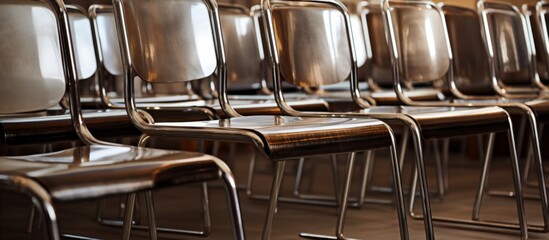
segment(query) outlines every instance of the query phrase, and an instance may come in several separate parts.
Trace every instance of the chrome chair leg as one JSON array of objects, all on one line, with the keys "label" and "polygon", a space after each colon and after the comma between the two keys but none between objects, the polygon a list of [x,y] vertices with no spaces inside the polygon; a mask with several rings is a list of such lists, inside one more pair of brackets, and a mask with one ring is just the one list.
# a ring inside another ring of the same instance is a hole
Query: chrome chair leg
[{"label": "chrome chair leg", "polygon": [[[541,230],[533,226],[529,227],[526,220],[524,206],[524,202],[522,192],[522,188],[520,175],[520,171],[518,163],[518,158],[516,154],[514,135],[512,131],[512,125],[508,131],[507,130],[508,136],[509,147],[511,158],[511,167],[515,192],[516,205],[519,223],[517,224],[506,223],[469,220],[458,219],[438,217],[433,217],[432,220],[434,221],[473,227],[478,228],[498,228],[512,230],[519,230],[521,235],[521,239],[528,239],[528,230],[540,231]],[[414,210],[414,195],[410,195],[410,215],[415,219],[420,219],[423,217],[416,214]],[[415,190],[417,183],[417,176],[415,173],[412,185],[412,190]],[[419,171],[419,175],[424,170],[417,166],[416,171]]]},{"label": "chrome chair leg", "polygon": [[443,140],[442,152],[443,154],[442,162],[443,176],[443,183],[445,191],[448,192],[449,188],[449,151],[450,139],[448,138],[444,139]]},{"label": "chrome chair leg", "polygon": [[255,164],[257,159],[256,158],[256,153],[255,149],[251,152],[252,154],[250,160],[247,177],[245,189],[246,189],[246,195],[251,198],[254,198],[254,195],[252,191],[252,187],[254,180]]},{"label": "chrome chair leg", "polygon": [[[410,134],[410,131],[406,129],[402,129],[401,143],[399,153],[399,164],[401,171],[402,171],[404,164],[405,157]],[[371,190],[378,192],[390,193],[393,190],[390,188],[377,186],[373,186],[372,188],[371,186]]]},{"label": "chrome chair leg", "polygon": [[296,175],[294,184],[294,188],[293,192],[294,196],[298,197],[301,196],[301,192],[300,190],[303,177],[303,174],[305,162],[305,158],[300,158],[298,161],[298,163],[296,171]]},{"label": "chrome chair leg", "polygon": [[522,151],[524,138],[526,126],[527,121],[526,116],[521,116],[519,127],[517,134],[518,134],[517,143],[517,154],[519,157],[520,158]]},{"label": "chrome chair leg", "polygon": [[269,201],[269,205],[264,226],[262,236],[262,240],[269,240],[271,234],[274,217],[274,215],[277,210],[277,204],[279,192],[280,189],[286,162],[284,161],[276,161],[275,173],[273,179]]},{"label": "chrome chair leg", "polygon": [[437,178],[437,186],[438,190],[437,194],[439,198],[443,199],[445,194],[444,181],[443,171],[442,160],[441,152],[439,146],[439,142],[438,140],[434,140],[433,145],[433,149],[435,157],[436,172]]},{"label": "chrome chair leg", "polygon": [[[230,169],[225,165],[221,165],[220,169],[222,173],[222,178],[225,184],[224,184],[226,191],[227,198],[231,219],[231,223],[234,230],[233,236],[235,240],[245,240],[245,235],[244,226],[242,217],[240,203],[238,199],[238,195],[236,183],[233,175]],[[208,222],[209,220],[209,213],[208,215]]]},{"label": "chrome chair leg", "polygon": [[155,215],[154,204],[152,193],[151,191],[146,191],[145,193],[146,199],[147,211],[148,219],[149,231],[149,235],[151,240],[156,240],[157,238],[157,231]]},{"label": "chrome chair leg", "polygon": [[[539,143],[540,137],[539,135],[541,127],[539,129],[536,119],[536,117],[533,112],[527,111],[528,122],[530,126],[531,137],[530,140],[532,142],[532,146],[531,150],[534,156],[533,159],[536,166],[536,173],[538,181],[537,186],[539,195],[528,195],[526,199],[531,199],[540,200],[543,218],[543,226],[535,225],[529,225],[528,230],[536,232],[549,232],[549,198],[547,194],[547,186],[546,186],[543,162],[541,155],[540,142]],[[522,192],[513,192],[491,191],[490,193],[491,195],[507,197],[516,197],[520,195],[523,199]]]},{"label": "chrome chair leg", "polygon": [[495,133],[491,133],[489,136],[486,152],[484,160],[482,172],[481,177],[476,196],[474,203],[473,213],[471,218],[478,221],[480,218],[480,209],[484,195],[487,184],[487,179],[489,175],[489,169],[492,158],[493,150],[494,145]]},{"label": "chrome chair leg", "polygon": [[[391,145],[390,149],[393,184],[396,191],[394,198],[395,204],[396,202],[398,221],[399,221],[400,237],[402,239],[409,239],[409,234],[407,225],[406,212],[404,201],[403,191],[401,181],[401,174],[399,162],[395,148]],[[349,156],[346,175],[345,184],[342,192],[340,192],[342,201],[339,206],[337,223],[335,236],[330,236],[305,233],[301,233],[300,237],[312,239],[349,239],[344,236],[343,231],[345,217],[352,174],[353,167],[355,158],[354,153]]]},{"label": "chrome chair leg", "polygon": [[60,240],[60,234],[57,221],[57,215],[53,206],[52,200],[50,195],[43,189],[41,185],[29,179],[21,177],[9,176],[4,176],[0,175],[0,185],[19,191],[30,196],[34,208],[45,218],[44,224],[46,227],[46,231],[49,239],[54,240]]},{"label": "chrome chair leg", "polygon": [[132,224],[134,209],[134,207],[136,199],[136,193],[132,193],[127,196],[125,212],[124,221],[122,226],[123,230],[122,239],[124,240],[128,240],[130,239]]},{"label": "chrome chair leg", "polygon": [[[206,182],[203,182],[201,186],[201,194],[202,206],[204,217],[204,225],[202,230],[192,230],[168,228],[155,226],[155,236],[157,231],[177,234],[181,234],[195,236],[208,236],[211,231],[211,221],[210,212],[208,191]],[[105,200],[100,200],[98,204],[96,215],[97,215],[97,220],[100,224],[110,226],[123,226],[123,221],[112,219],[103,219],[102,215],[105,204]],[[132,219],[132,227],[136,229],[154,231],[148,226],[140,225],[139,222]],[[151,136],[143,134],[139,140],[139,147],[145,147]],[[147,195],[153,193],[146,192],[146,202],[147,208],[150,214],[150,209],[155,206],[151,195],[150,200]],[[204,152],[204,141],[198,141],[198,151]],[[139,218],[140,210],[132,212],[132,216],[135,215]],[[139,205],[137,200],[134,200],[134,208],[139,209]],[[156,216],[149,216],[149,222]],[[132,207],[126,204],[125,207],[127,213],[127,208]]]},{"label": "chrome chair leg", "polygon": [[[410,190],[410,204],[409,213],[412,218],[417,219],[423,219],[425,231],[426,239],[430,240],[435,239],[435,235],[433,225],[433,220],[431,208],[430,203],[430,199],[426,174],[425,167],[423,151],[423,142],[420,131],[416,125],[411,123],[407,123],[411,134],[412,134],[414,146],[416,150],[416,167],[414,173],[414,178],[412,186]],[[413,210],[416,188],[418,181],[419,178],[420,189],[420,193],[422,200],[422,209],[423,215],[421,216],[417,215]]]},{"label": "chrome chair leg", "polygon": [[[528,148],[528,152],[527,159],[525,165],[523,177],[524,180],[523,181],[526,185],[527,186],[533,187],[537,187],[537,184],[533,183],[531,183],[529,179],[530,179],[531,164],[533,159],[534,159],[534,153],[532,148]],[[539,123],[539,138],[540,140],[543,135],[544,127],[545,125],[541,123]]]},{"label": "chrome chair leg", "polygon": [[344,236],[343,231],[344,224],[347,207],[347,204],[349,192],[352,176],[353,167],[354,167],[356,153],[352,152],[354,153],[349,154],[349,158],[347,162],[346,173],[344,185],[342,191],[335,193],[341,196],[336,199],[341,199],[338,203],[338,216],[336,226],[335,236],[329,236],[313,234],[305,233],[300,233],[299,236],[304,238],[325,239],[349,239]]}]

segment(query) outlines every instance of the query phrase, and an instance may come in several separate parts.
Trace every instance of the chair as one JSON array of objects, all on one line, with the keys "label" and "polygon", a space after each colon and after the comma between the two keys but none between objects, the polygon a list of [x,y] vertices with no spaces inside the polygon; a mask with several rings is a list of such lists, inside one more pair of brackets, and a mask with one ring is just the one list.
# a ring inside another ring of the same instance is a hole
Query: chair
[{"label": "chair", "polygon": [[[5,68],[0,75],[0,80],[2,84],[0,100],[5,103],[0,110],[0,115],[14,117],[18,114],[28,116],[57,104],[64,96],[67,88],[70,115],[76,133],[85,146],[48,153],[18,156],[0,157],[0,188],[17,191],[29,196],[37,208],[45,216],[48,238],[59,239],[60,235],[57,223],[55,204],[116,195],[129,194],[127,204],[131,206],[135,200],[135,193],[175,185],[223,178],[226,189],[235,239],[245,239],[238,198],[232,173],[223,162],[214,157],[198,153],[178,151],[141,148],[114,144],[98,140],[91,134],[84,121],[80,107],[77,85],[78,74],[70,31],[69,13],[62,1],[20,1],[16,3],[3,1],[0,7],[1,16],[0,28],[10,33],[10,37],[1,38],[0,61]],[[133,207],[128,207],[125,216],[123,239],[129,239],[130,235]],[[156,239],[153,205],[148,204],[150,239]],[[54,124],[51,134],[55,134],[56,118],[52,116]],[[42,127],[48,127],[44,116]],[[150,200],[150,191],[146,196]],[[33,127],[27,135],[32,134]]]},{"label": "chair", "polygon": [[[264,27],[270,42],[270,59],[275,87],[275,95],[282,110],[292,116],[320,116],[374,117],[392,124],[404,125],[410,132],[415,144],[417,170],[414,176],[419,176],[420,190],[422,198],[423,216],[417,215],[413,209],[415,194],[411,194],[410,203],[410,214],[414,219],[423,218],[427,240],[435,237],[432,225],[433,220],[471,226],[477,226],[520,230],[522,238],[527,238],[527,229],[522,194],[522,189],[511,121],[508,113],[498,107],[468,108],[466,104],[450,104],[442,102],[412,101],[405,95],[401,82],[429,84],[451,72],[451,54],[447,44],[442,18],[436,5],[429,1],[383,1],[384,23],[389,26],[387,35],[391,40],[389,47],[393,64],[393,79],[399,100],[412,106],[371,107],[362,99],[357,87],[356,60],[351,32],[350,19],[343,5],[336,1],[274,1],[264,0],[262,6],[266,19]],[[517,193],[516,206],[519,221],[518,225],[512,223],[498,224],[488,222],[441,218],[432,218],[423,158],[423,146],[427,140],[460,136],[489,133],[493,140],[494,132],[504,132],[508,134],[511,163],[511,172]],[[296,110],[285,104],[283,91],[281,87],[282,80],[298,85],[320,86],[339,82],[349,78],[351,82],[350,93],[355,101],[363,110],[357,113],[323,112],[305,112]],[[425,40],[425,33],[432,33],[433,39]],[[407,39],[398,34],[402,31],[408,32]],[[416,179],[410,192],[415,193]],[[399,58],[413,54],[414,58]],[[424,29],[429,23],[432,29]],[[431,46],[423,46],[428,42]]]},{"label": "chair", "polygon": [[[354,162],[354,152],[378,148],[389,148],[392,153],[391,161],[401,238],[406,239],[408,235],[397,161],[395,157],[392,131],[388,126],[380,121],[369,119],[343,118],[316,118],[262,115],[252,116],[241,116],[232,108],[227,95],[226,66],[223,35],[221,29],[219,13],[215,2],[194,0],[184,1],[163,0],[159,1],[129,0],[116,0],[114,8],[122,50],[122,56],[126,83],[130,83],[136,76],[148,82],[169,83],[173,81],[190,81],[207,77],[215,72],[219,80],[219,104],[230,117],[218,120],[186,122],[169,122],[145,121],[135,105],[133,84],[126,84],[125,95],[126,108],[134,124],[147,135],[155,136],[168,136],[195,139],[252,143],[260,153],[275,163],[275,171],[262,238],[269,240],[280,186],[286,161],[300,157],[342,153],[349,153],[345,186],[341,193],[342,199],[339,212],[344,212],[346,208],[349,182]],[[337,222],[342,222],[344,216],[340,214]],[[180,52],[187,53],[181,56]]]},{"label": "chair", "polygon": [[[501,79],[505,78],[512,79],[511,67],[497,67],[495,63],[513,65],[513,60],[517,60],[517,56],[510,56],[509,52],[519,54],[521,49],[528,49],[528,42],[520,41],[503,42],[509,39],[505,33],[512,33],[516,36],[512,39],[528,39],[528,33],[523,24],[524,20],[518,9],[509,4],[478,1],[479,10],[484,18],[485,25],[481,25],[481,19],[475,10],[462,7],[447,5],[441,5],[444,14],[453,56],[454,76],[448,78],[451,91],[456,98],[455,102],[468,103],[475,106],[501,106],[511,113],[518,114],[528,120],[532,145],[526,166],[530,165],[530,158],[534,158],[537,169],[539,191],[544,222],[543,226],[529,229],[545,232],[549,230],[547,206],[547,197],[540,144],[542,130],[546,120],[548,102],[543,100],[531,100],[511,99],[505,98],[510,94],[500,94],[505,90],[500,88],[496,79]],[[499,47],[506,47],[506,50],[498,49],[493,43],[483,44],[482,29],[487,34],[489,41],[498,37]],[[526,167],[523,179],[527,183],[529,167]],[[523,65],[533,70],[533,62]],[[490,69],[501,69],[495,73],[490,73]],[[504,192],[503,196],[509,196],[509,192]],[[528,55],[524,55],[523,59],[528,59]],[[507,62],[500,60],[507,58]],[[477,217],[480,210],[476,210]],[[466,31],[469,34],[461,34]],[[508,72],[501,70],[506,68]],[[535,72],[530,75],[536,76]]]},{"label": "chair", "polygon": [[547,21],[546,11],[548,6],[547,2],[543,1],[538,1],[535,5],[525,4],[522,7],[522,13],[528,18],[525,20],[529,20],[532,37],[534,44],[534,50],[536,54],[536,68],[539,76],[539,80],[534,83],[543,90],[542,94],[544,98],[548,89],[549,74],[548,63],[549,65],[548,52],[546,46],[548,46]]}]

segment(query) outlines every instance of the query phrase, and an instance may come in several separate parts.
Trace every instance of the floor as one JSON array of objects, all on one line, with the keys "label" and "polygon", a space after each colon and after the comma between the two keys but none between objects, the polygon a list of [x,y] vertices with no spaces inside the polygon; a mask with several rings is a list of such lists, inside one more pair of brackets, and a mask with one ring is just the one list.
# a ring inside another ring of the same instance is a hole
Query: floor
[{"label": "floor", "polygon": [[[449,188],[443,198],[433,196],[433,213],[438,216],[455,216],[470,219],[473,200],[480,174],[481,164],[474,156],[469,156],[456,152],[451,152],[449,164]],[[202,229],[200,184],[162,189],[154,193],[157,222],[158,226],[167,226],[191,229]],[[297,239],[300,232],[331,234],[335,231],[336,208],[280,202],[273,229],[272,239]],[[391,204],[374,204],[368,203],[359,208],[349,208],[345,228],[346,236],[361,239],[399,239],[399,234],[395,209]],[[98,201],[87,201],[78,203],[58,204],[60,228],[63,233],[89,236],[104,239],[120,239],[121,228],[100,225],[95,220]],[[39,220],[35,225],[31,234],[26,232],[27,221],[30,209],[30,201],[23,196],[8,192],[0,192],[0,239],[41,239],[42,228]],[[306,161],[302,192],[332,195],[334,186],[330,157],[318,157]],[[211,233],[207,239],[230,239],[232,234],[224,197],[224,191],[219,182],[210,182],[209,192],[211,210]],[[244,190],[240,190],[240,197],[246,232],[248,239],[260,239],[267,205],[267,201],[250,199]],[[367,197],[379,200],[391,200],[393,195],[379,191],[385,189],[391,185],[387,153],[381,150],[377,152]],[[519,239],[517,232],[480,231],[435,224],[437,239]],[[494,220],[516,220],[513,198],[485,197],[481,219]],[[504,156],[496,156],[491,172],[490,189],[510,190],[512,185],[508,162]],[[239,185],[244,186],[250,155],[254,150],[249,146],[238,144],[233,150],[236,154],[229,164],[235,171]],[[258,158],[253,192],[257,194],[267,193],[270,187],[272,167],[269,161]],[[283,191],[283,196],[291,196],[296,172],[296,161],[292,161],[286,168]],[[541,223],[540,208],[537,201],[527,200],[526,204],[529,223]],[[423,222],[407,217],[411,239],[424,239]],[[118,213],[117,205],[123,203],[124,197],[114,197],[106,201],[107,209],[103,216],[117,217]],[[358,187],[358,181],[364,156],[359,154],[352,189],[355,197]],[[405,162],[403,177],[406,189],[408,189],[412,159],[410,153]],[[430,185],[434,192],[436,186],[433,156],[429,155],[429,164]],[[188,236],[160,233],[159,237],[163,239],[203,239]],[[136,229],[132,234],[132,239],[148,239],[148,232]],[[231,153],[230,147],[224,147],[220,155],[221,159],[230,159]],[[541,234],[531,233],[529,239],[549,239],[549,234]],[[146,208],[142,204],[139,208],[141,222],[146,223]],[[339,161],[340,171],[343,175],[345,156],[340,156]],[[535,189],[529,188],[527,192],[536,193]],[[144,197],[140,196],[140,203],[144,203]]]}]

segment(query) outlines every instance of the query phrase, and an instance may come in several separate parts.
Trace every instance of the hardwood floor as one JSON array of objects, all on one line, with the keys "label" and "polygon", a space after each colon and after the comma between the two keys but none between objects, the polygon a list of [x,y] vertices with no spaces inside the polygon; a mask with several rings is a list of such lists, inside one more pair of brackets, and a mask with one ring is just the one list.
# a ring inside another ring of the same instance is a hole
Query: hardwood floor
[{"label": "hardwood floor", "polygon": [[[481,166],[479,161],[469,159],[457,153],[452,153],[449,170],[449,190],[443,199],[434,197],[432,205],[434,214],[440,216],[457,216],[470,219],[473,200],[480,173]],[[285,203],[280,202],[273,229],[272,239],[297,239],[300,232],[327,234],[334,232],[336,219],[336,208]],[[201,229],[201,220],[200,185],[196,185],[162,189],[155,192],[156,217],[158,226],[172,226],[191,229]],[[399,239],[399,234],[395,211],[392,205],[365,204],[361,209],[349,209],[345,227],[346,236],[363,239]],[[57,204],[60,215],[59,219],[61,232],[107,239],[120,239],[121,228],[98,225],[95,220],[96,200],[76,203]],[[30,234],[25,232],[31,202],[23,196],[1,191],[0,196],[0,239],[41,239],[41,228],[37,228]],[[225,202],[224,191],[218,183],[212,182],[209,189],[212,222],[211,235],[206,239],[231,239],[231,230]],[[326,157],[317,161],[308,160],[302,191],[323,194],[333,194],[333,182],[330,159]],[[247,238],[260,240],[267,202],[248,198],[242,189],[240,195]],[[494,232],[463,229],[435,224],[437,239],[519,239],[515,232]],[[516,219],[515,202],[509,198],[485,197],[481,219],[499,220]],[[511,190],[511,176],[506,157],[496,156],[491,173],[490,188],[501,190]],[[378,151],[370,186],[390,186],[389,166],[384,152]],[[237,158],[229,162],[241,184],[245,182],[251,147],[244,145],[236,145]],[[267,193],[270,187],[271,176],[270,162],[259,158],[257,175],[254,182],[254,192]],[[295,171],[295,163],[288,164],[284,184],[283,195],[288,196],[292,193]],[[542,219],[537,201],[526,201],[528,219],[530,223],[539,223]],[[423,226],[422,222],[408,218],[411,239],[424,239]],[[116,205],[123,201],[122,196],[107,200],[108,210],[105,215],[118,216]],[[406,190],[408,188],[412,160],[409,154],[403,175]],[[194,237],[164,234],[160,233],[160,239],[203,239]],[[367,196],[372,198],[391,199],[393,195],[368,191]],[[133,230],[131,239],[148,239],[147,231]],[[356,195],[360,166],[364,161],[360,160],[354,175],[353,195]],[[430,188],[435,189],[433,162],[429,160]],[[537,234],[531,233],[530,239],[549,239],[549,234]],[[142,222],[146,223],[145,207],[142,203],[139,209]],[[221,159],[229,159],[229,152],[226,148],[221,155]],[[343,173],[344,161],[339,161],[341,173]],[[527,192],[536,193],[535,189],[528,189]],[[145,202],[141,195],[141,203]]]}]

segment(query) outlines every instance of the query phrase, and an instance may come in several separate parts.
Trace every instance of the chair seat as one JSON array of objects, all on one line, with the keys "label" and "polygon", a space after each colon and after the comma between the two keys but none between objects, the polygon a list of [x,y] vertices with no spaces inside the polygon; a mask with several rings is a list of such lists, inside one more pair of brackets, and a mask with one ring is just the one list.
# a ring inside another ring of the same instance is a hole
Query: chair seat
[{"label": "chair seat", "polygon": [[502,108],[496,107],[473,108],[439,107],[394,106],[379,106],[362,110],[363,113],[374,114],[388,113],[391,114],[405,114],[411,117],[418,123],[421,128],[424,138],[428,139],[433,138],[441,138],[468,135],[477,134],[493,131],[505,131],[508,127],[508,115]]},{"label": "chair seat", "polygon": [[543,122],[548,122],[549,120],[549,102],[546,100],[535,100],[531,101],[525,102],[525,104],[532,108],[534,112],[536,115],[538,121]]},{"label": "chair seat", "polygon": [[216,179],[220,177],[221,173],[216,165],[219,160],[211,156],[193,152],[175,151],[133,147],[129,146],[116,146],[90,145],[51,153],[12,157],[0,157],[0,175],[20,176],[32,179],[40,183],[51,195],[55,201],[70,201],[102,197],[115,194],[123,194],[169,185]]},{"label": "chair seat", "polygon": [[[251,142],[262,148],[264,153],[272,160],[278,160],[316,155],[332,154],[346,152],[352,152],[390,146],[391,142],[388,126],[381,121],[369,119],[351,118],[306,118],[283,116],[245,116],[219,120],[190,122],[168,123],[154,123],[158,127],[174,127],[173,131],[163,131],[163,134],[171,134],[184,137],[217,140]],[[147,129],[143,130],[148,133]]]},{"label": "chair seat", "polygon": [[524,104],[528,106],[532,109],[536,116],[538,121],[545,122],[549,121],[549,102],[544,99],[535,100],[525,99],[486,99],[482,100],[456,100],[453,102],[462,103],[473,103],[478,105],[495,106],[499,106],[505,108],[510,106],[507,105],[515,103],[520,104]]},{"label": "chair seat", "polygon": [[[252,115],[279,115],[283,114],[272,96],[269,96],[271,100],[254,100],[246,99],[230,100],[231,105],[239,114],[247,116]],[[321,99],[306,99],[302,100],[298,99],[293,99],[287,102],[289,105],[296,109],[304,111],[327,111],[329,104],[325,101]],[[226,118],[228,117],[223,111],[220,106],[218,101],[217,101],[208,107],[212,107],[221,118]]]},{"label": "chair seat", "polygon": [[[413,101],[437,101],[444,100],[444,94],[439,91],[432,89],[415,89],[413,90],[404,90],[405,94]],[[369,93],[368,97],[369,96],[375,100],[377,105],[399,105],[403,104],[398,98],[396,94],[393,90],[384,90],[382,91],[377,91]]]},{"label": "chair seat", "polygon": [[[0,143],[15,144],[48,141],[56,140],[77,139],[72,123],[70,114],[59,114],[57,115],[31,116],[23,116],[13,115],[13,117],[4,115],[0,117]],[[127,115],[126,111],[122,110],[110,110],[106,111],[89,111],[83,113],[84,119],[90,131],[105,134],[110,134],[117,135],[138,133],[138,131],[133,125]]]},{"label": "chair seat", "polygon": [[[200,101],[199,96],[179,95],[173,96],[165,96],[143,97],[139,97],[135,99],[135,100],[138,105],[142,103],[146,104],[151,103],[172,103],[188,101]],[[85,108],[96,108],[103,105],[100,98],[96,97],[81,97],[80,99],[81,105]],[[113,97],[109,98],[112,103],[120,105],[124,105],[124,99],[120,97]]]}]

